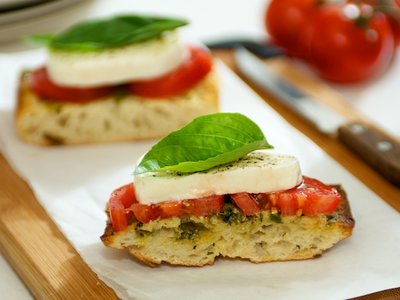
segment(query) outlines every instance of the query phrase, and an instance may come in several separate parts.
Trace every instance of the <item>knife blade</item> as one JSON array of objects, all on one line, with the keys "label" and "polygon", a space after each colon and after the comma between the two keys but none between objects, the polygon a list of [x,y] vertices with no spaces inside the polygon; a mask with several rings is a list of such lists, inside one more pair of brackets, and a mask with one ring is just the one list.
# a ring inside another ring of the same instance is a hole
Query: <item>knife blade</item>
[{"label": "knife blade", "polygon": [[234,55],[236,64],[240,72],[247,78],[290,108],[310,122],[320,131],[326,134],[337,136],[341,142],[357,154],[362,159],[389,181],[395,185],[400,187],[400,144],[396,139],[367,123],[362,121],[356,121],[348,122],[348,119],[338,113],[316,99],[308,95],[285,79],[279,76],[267,67],[262,60],[244,48],[240,47],[235,50]]},{"label": "knife blade", "polygon": [[282,49],[277,47],[271,43],[267,41],[260,41],[248,39],[242,39],[239,38],[235,39],[230,39],[218,40],[210,42],[205,43],[206,47],[212,50],[229,49],[235,49],[239,47],[244,47],[258,56],[262,58],[269,58],[277,56],[281,56],[286,55]]}]

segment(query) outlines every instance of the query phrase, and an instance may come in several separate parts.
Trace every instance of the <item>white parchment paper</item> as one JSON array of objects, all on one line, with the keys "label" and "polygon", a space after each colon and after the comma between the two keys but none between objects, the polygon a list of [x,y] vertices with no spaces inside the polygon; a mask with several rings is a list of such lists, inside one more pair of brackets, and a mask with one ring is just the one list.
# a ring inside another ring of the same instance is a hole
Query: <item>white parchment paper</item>
[{"label": "white parchment paper", "polygon": [[3,154],[14,168],[31,186],[37,198],[85,261],[105,283],[112,287],[121,298],[152,299],[343,299],[389,288],[400,286],[400,221],[399,214],[335,162],[298,131],[290,126],[223,65],[218,64],[221,80],[221,107],[223,111],[241,112],[257,122],[277,151],[298,156],[304,174],[319,178],[328,183],[342,183],[348,194],[356,223],[353,236],[337,245],[320,258],[304,261],[255,264],[237,260],[219,260],[212,266],[197,268],[163,266],[151,268],[138,263],[124,252],[104,247],[98,237],[103,233],[105,222],[104,208],[109,194],[115,188],[131,181],[134,163],[155,141],[106,145],[43,148],[25,144],[17,138],[13,123],[13,111],[15,104],[16,79],[20,69],[39,64],[44,60],[42,50],[16,54],[0,55],[0,140]]}]

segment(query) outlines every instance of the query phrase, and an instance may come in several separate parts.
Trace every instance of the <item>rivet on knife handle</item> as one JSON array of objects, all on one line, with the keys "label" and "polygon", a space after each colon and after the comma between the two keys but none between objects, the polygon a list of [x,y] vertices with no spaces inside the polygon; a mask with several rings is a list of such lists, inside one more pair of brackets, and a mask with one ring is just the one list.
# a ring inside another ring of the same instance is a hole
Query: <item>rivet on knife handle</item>
[{"label": "rivet on knife handle", "polygon": [[387,179],[395,185],[400,186],[400,143],[393,138],[387,135],[367,124],[359,122],[358,121],[339,127],[339,139],[355,152]]}]

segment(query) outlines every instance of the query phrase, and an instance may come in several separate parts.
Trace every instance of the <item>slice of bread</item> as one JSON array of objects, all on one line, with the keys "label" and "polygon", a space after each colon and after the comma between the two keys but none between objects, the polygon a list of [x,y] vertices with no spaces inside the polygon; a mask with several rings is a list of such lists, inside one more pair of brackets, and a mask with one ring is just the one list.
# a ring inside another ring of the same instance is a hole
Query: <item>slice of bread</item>
[{"label": "slice of bread", "polygon": [[63,103],[39,98],[29,87],[30,72],[25,72],[21,75],[18,101],[15,117],[17,132],[24,141],[39,145],[61,145],[103,143],[159,138],[187,124],[194,118],[201,115],[217,112],[219,107],[218,96],[218,82],[215,69],[192,89],[181,95],[168,99],[149,99],[131,95],[126,92],[112,94],[103,98],[83,104]]},{"label": "slice of bread", "polygon": [[213,263],[217,257],[238,258],[247,259],[255,263],[266,262],[308,259],[318,256],[341,240],[351,236],[354,224],[346,194],[340,186],[336,186],[342,196],[342,202],[334,213],[328,215],[308,216],[289,216],[281,217],[268,211],[246,217],[232,203],[225,204],[224,209],[221,213],[205,217],[187,216],[159,220],[144,224],[134,221],[123,231],[115,233],[109,221],[101,239],[106,246],[119,249],[127,248],[133,256],[151,266],[165,262],[173,265],[200,266]]}]

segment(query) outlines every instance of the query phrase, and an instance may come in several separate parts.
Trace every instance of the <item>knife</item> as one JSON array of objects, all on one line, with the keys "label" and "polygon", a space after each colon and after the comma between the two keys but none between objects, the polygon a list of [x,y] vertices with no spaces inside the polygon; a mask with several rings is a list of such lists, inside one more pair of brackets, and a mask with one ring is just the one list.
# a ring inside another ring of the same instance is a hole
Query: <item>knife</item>
[{"label": "knife", "polygon": [[313,124],[318,130],[326,134],[337,136],[341,142],[357,154],[367,163],[371,166],[389,181],[395,185],[400,187],[400,143],[392,137],[367,123],[359,121],[348,122],[346,118],[302,91],[269,69],[262,60],[244,48],[239,46],[234,53],[236,65],[241,73],[250,80]]},{"label": "knife", "polygon": [[212,50],[229,49],[235,49],[239,47],[243,47],[252,52],[258,56],[262,58],[269,58],[277,56],[282,56],[286,54],[282,49],[277,47],[271,43],[267,41],[260,41],[249,39],[242,39],[238,38],[236,39],[231,39],[219,40],[212,42],[206,42],[205,44],[208,48]]}]

